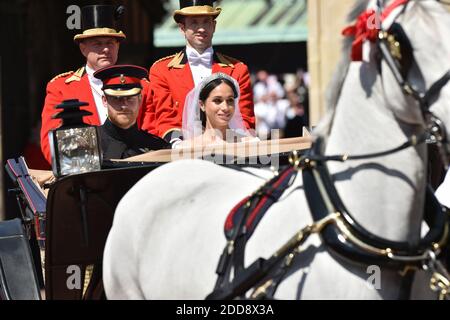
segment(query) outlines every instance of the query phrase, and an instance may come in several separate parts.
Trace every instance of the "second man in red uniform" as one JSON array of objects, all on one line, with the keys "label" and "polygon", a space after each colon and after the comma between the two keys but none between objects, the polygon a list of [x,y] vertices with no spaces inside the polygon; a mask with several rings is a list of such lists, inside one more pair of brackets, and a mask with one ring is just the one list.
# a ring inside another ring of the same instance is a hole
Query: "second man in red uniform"
[{"label": "second man in red uniform", "polygon": [[174,11],[174,18],[186,40],[186,46],[180,53],[158,60],[150,69],[150,86],[152,90],[152,101],[146,105],[141,122],[142,129],[152,133],[156,133],[172,144],[179,142],[181,137],[182,116],[186,95],[205,78],[216,72],[226,73],[238,81],[240,88],[240,109],[246,128],[251,129],[255,128],[254,108],[251,82],[248,68],[244,63],[220,53],[214,51],[212,47],[212,40],[216,25],[216,18],[221,12],[220,8],[213,8],[213,0],[180,0],[180,10]]},{"label": "second man in red uniform", "polygon": [[79,45],[81,53],[86,59],[86,64],[77,70],[64,73],[55,77],[48,83],[44,107],[42,111],[41,144],[41,149],[47,161],[51,164],[51,152],[48,137],[48,132],[60,126],[61,121],[51,118],[57,111],[53,108],[64,100],[75,99],[89,103],[85,110],[90,111],[93,115],[82,118],[84,122],[91,125],[102,125],[108,116],[102,101],[102,81],[93,76],[94,72],[102,68],[116,64],[118,57],[120,42],[127,37],[122,31],[115,31],[116,20],[120,18],[123,11],[123,7],[116,8],[110,5],[95,5],[82,7],[82,24],[83,32],[74,36],[74,41]]}]

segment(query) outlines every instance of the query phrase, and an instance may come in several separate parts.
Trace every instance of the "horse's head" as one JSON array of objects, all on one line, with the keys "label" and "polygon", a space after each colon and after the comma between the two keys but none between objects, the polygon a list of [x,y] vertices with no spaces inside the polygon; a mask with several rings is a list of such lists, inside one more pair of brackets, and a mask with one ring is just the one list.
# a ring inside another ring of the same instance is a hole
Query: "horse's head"
[{"label": "horse's head", "polygon": [[399,3],[405,2],[387,14],[381,25],[383,30],[387,32],[382,40],[378,39],[378,46],[377,50],[382,80],[388,103],[398,119],[406,123],[416,125],[427,125],[427,111],[431,112],[444,123],[446,127],[450,129],[450,43],[448,39],[450,32],[450,12],[437,0],[413,0],[405,1],[397,0],[395,1],[388,1],[382,10],[382,14]]},{"label": "horse's head", "polygon": [[[440,81],[444,75],[450,71],[450,43],[447,39],[450,32],[450,11],[438,0],[358,0],[349,16],[349,21],[357,20],[355,24],[345,29],[343,34],[349,36],[344,43],[344,55],[328,87],[326,98],[329,111],[315,129],[315,135],[328,136],[335,122],[336,109],[340,106],[358,105],[358,110],[361,104],[367,105],[368,101],[363,99],[372,99],[373,104],[378,107],[385,106],[389,109],[397,120],[406,125],[425,127],[427,120],[422,109],[428,109],[440,119],[448,127],[447,134],[450,134],[450,82]],[[420,101],[427,92],[426,106],[420,106]],[[355,91],[355,86],[364,86],[364,93]],[[381,79],[381,85],[375,86],[375,79]],[[352,65],[351,60],[364,63]],[[377,99],[373,99],[374,89],[378,95]],[[356,77],[357,81],[347,81]],[[380,41],[380,36],[385,38]]]}]

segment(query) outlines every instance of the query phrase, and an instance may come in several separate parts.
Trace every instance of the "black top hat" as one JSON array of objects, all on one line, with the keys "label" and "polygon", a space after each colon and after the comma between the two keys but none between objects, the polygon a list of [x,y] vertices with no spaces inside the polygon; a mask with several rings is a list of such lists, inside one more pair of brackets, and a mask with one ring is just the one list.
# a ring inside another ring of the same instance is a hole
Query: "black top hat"
[{"label": "black top hat", "polygon": [[213,5],[216,0],[180,0],[180,10],[175,10],[173,16],[176,22],[180,22],[181,16],[189,16],[204,15],[213,16],[215,19],[219,15],[222,9],[219,7],[214,8]]},{"label": "black top hat", "polygon": [[147,78],[148,74],[147,70],[141,67],[133,65],[117,65],[113,66],[110,66],[99,70],[94,73],[94,77],[102,80],[103,84],[102,90],[104,91],[105,95],[118,97],[131,96],[139,94],[142,88],[141,81]]},{"label": "black top hat", "polygon": [[180,5],[180,9],[182,9],[186,7],[195,6],[206,6],[204,5],[213,6],[214,1],[216,0],[179,0]]},{"label": "black top hat", "polygon": [[77,42],[87,38],[105,36],[118,38],[120,41],[126,38],[125,34],[121,31],[116,31],[116,22],[121,18],[126,8],[123,6],[116,7],[111,5],[92,5],[90,6],[86,6],[81,9],[82,13],[82,27],[83,33],[75,35],[74,40]]}]

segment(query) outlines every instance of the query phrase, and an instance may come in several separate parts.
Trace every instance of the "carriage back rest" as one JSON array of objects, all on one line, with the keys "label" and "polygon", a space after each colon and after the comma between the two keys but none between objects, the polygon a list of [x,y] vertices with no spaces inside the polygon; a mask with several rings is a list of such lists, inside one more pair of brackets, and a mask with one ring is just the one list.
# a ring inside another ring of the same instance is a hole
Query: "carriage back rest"
[{"label": "carriage back rest", "polygon": [[28,239],[20,219],[0,222],[0,300],[41,300],[37,275]]},{"label": "carriage back rest", "polygon": [[[104,248],[109,231],[112,225],[115,210],[120,200],[133,186],[139,180],[148,173],[159,166],[158,164],[98,171],[68,176],[61,178],[50,187],[47,201],[45,277],[46,281],[46,300],[73,300],[90,299],[87,286],[100,287],[98,283],[94,283],[98,273],[101,269]],[[80,279],[81,285],[66,285],[75,278]],[[148,197],[157,197],[157,190],[149,190]],[[87,280],[90,274],[89,267],[94,266],[91,280]],[[133,219],[133,211],[128,218]]]}]

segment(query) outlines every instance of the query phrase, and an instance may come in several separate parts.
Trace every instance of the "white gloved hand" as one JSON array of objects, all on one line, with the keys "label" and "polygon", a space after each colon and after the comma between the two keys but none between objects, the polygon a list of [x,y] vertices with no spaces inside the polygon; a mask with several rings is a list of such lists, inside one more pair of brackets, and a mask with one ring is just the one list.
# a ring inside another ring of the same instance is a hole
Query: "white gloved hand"
[{"label": "white gloved hand", "polygon": [[172,145],[172,149],[177,149],[181,148],[182,144],[183,141],[181,139],[177,138],[170,140],[170,144]]}]

